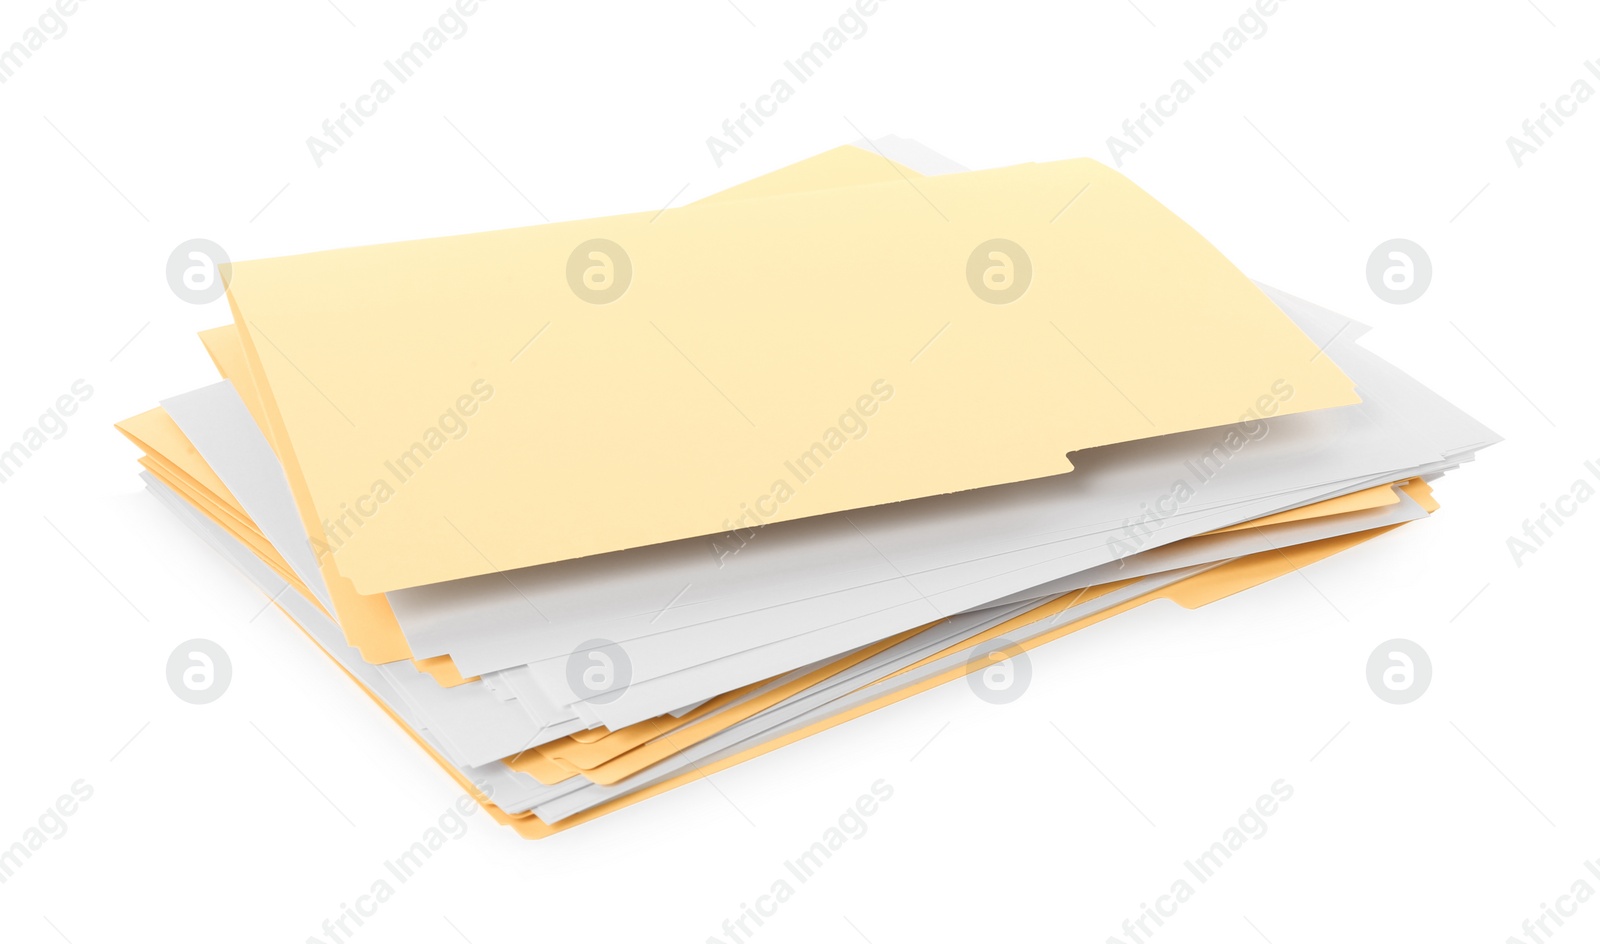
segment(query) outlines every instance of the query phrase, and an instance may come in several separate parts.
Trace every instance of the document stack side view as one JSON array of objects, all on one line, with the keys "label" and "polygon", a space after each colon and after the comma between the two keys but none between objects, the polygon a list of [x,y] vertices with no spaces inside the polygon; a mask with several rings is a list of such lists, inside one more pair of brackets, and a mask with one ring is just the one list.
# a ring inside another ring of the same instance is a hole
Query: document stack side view
[{"label": "document stack side view", "polygon": [[1193,609],[1315,562],[1435,512],[1432,483],[1499,437],[1360,344],[1364,326],[1248,279],[1201,236],[1119,173],[1088,159],[923,175],[951,165],[912,142],[892,139],[836,149],[681,208],[224,265],[233,323],[200,334],[222,380],[117,424],[139,450],[148,490],[259,588],[496,819],[532,839],[585,822],[959,677],[994,701],[1015,697],[1012,663],[1030,648],[1162,598]]}]

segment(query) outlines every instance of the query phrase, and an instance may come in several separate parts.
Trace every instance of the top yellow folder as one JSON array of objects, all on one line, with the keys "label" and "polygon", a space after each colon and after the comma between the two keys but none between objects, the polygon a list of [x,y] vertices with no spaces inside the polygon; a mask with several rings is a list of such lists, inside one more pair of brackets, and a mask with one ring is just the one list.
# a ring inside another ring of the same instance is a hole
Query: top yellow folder
[{"label": "top yellow folder", "polygon": [[228,272],[229,298],[284,468],[321,526],[315,543],[366,594],[1068,472],[1071,451],[1359,401],[1351,382],[1279,309],[1202,237],[1123,176],[1089,159],[929,177],[897,172],[882,182],[712,200],[661,211],[238,263]]}]

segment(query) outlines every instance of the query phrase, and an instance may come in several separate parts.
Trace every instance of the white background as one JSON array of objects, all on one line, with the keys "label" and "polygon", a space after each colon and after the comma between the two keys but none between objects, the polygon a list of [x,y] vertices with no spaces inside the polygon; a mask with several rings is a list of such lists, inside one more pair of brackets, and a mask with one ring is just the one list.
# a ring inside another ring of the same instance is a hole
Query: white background
[{"label": "white background", "polygon": [[[1599,102],[1590,102],[1518,169],[1505,139],[1570,86],[1600,54],[1600,16],[1579,0],[1289,3],[1122,168],[1254,276],[1375,326],[1364,341],[1508,438],[1439,486],[1440,513],[1334,559],[1194,613],[1159,603],[1036,651],[1026,697],[998,708],[953,684],[541,843],[524,841],[479,814],[352,938],[356,941],[728,940],[722,929],[880,777],[895,795],[750,941],[1008,939],[1107,940],[1278,778],[1293,784],[1294,798],[1152,938],[1161,941],[1504,941],[1578,880],[1600,848],[1595,779],[1595,548],[1600,502],[1587,505],[1519,568],[1505,542],[1600,459],[1594,416]],[[193,307],[169,292],[163,267],[177,243],[205,236],[241,259],[676,205],[857,138],[899,133],[975,168],[1086,155],[1109,161],[1106,141],[1236,20],[1245,0],[943,4],[891,1],[720,168],[704,143],[836,20],[844,0],[522,5],[493,0],[320,169],[304,143],[435,21],[445,2],[86,3],[0,90],[0,441],[8,445],[80,377],[95,390],[68,427],[0,487],[6,651],[0,845],[10,845],[79,778],[95,793],[0,890],[0,937],[20,941],[304,941],[368,887],[458,795],[450,780],[245,581],[140,490],[134,452],[110,424],[216,377],[193,333],[229,320],[224,302]],[[235,681],[221,701],[197,708],[174,698],[163,677],[168,652],[191,637],[216,639],[232,654]],[[1366,657],[1391,637],[1414,638],[1432,654],[1434,683],[1418,702],[1395,708],[1367,690]],[[1367,287],[1367,255],[1392,236],[1418,241],[1435,263],[1433,287],[1413,305],[1386,305]],[[45,1],[5,2],[0,45],[23,37]],[[1600,935],[1600,904],[1587,903],[1556,936],[1577,941]]]}]

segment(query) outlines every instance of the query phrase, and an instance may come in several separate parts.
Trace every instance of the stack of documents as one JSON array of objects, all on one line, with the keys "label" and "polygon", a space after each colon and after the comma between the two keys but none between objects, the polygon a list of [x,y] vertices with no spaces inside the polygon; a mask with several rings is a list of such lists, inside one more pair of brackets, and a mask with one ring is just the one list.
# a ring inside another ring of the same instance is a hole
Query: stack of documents
[{"label": "stack of documents", "polygon": [[842,147],[682,208],[233,264],[225,272],[234,323],[200,335],[223,380],[118,424],[139,450],[148,489],[253,582],[499,821],[536,838],[624,807],[955,678],[993,674],[973,688],[1004,700],[1008,665],[1027,649],[1160,598],[1193,609],[1312,563],[1436,511],[1430,484],[1498,437],[1360,344],[1363,326],[1246,278],[1202,237],[1124,177],[1090,159],[951,173],[904,141],[894,162],[874,147]]}]

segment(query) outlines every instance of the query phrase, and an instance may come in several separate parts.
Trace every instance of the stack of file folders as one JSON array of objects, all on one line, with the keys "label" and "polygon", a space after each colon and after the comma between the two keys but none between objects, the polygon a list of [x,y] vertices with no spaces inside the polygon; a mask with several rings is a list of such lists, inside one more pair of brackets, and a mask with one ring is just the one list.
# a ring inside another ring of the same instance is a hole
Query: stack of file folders
[{"label": "stack of file folders", "polygon": [[234,322],[200,335],[223,380],[118,424],[141,451],[147,489],[242,572],[500,822],[538,838],[685,784],[952,679],[993,670],[1030,648],[1159,598],[1193,609],[1307,565],[1436,511],[1430,484],[1498,437],[1360,344],[1362,325],[1248,279],[1198,234],[1125,178],[1090,159],[947,173],[902,141],[899,162],[870,147],[844,147],[672,210],[229,264],[224,270]]}]

